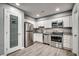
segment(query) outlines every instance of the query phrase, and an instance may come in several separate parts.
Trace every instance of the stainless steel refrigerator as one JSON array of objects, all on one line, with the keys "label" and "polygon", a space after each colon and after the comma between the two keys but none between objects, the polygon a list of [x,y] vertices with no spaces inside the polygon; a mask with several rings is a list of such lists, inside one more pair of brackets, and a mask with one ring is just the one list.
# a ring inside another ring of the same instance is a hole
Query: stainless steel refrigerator
[{"label": "stainless steel refrigerator", "polygon": [[24,25],[24,46],[25,48],[31,46],[33,43],[33,24],[31,24],[27,22],[25,22]]}]

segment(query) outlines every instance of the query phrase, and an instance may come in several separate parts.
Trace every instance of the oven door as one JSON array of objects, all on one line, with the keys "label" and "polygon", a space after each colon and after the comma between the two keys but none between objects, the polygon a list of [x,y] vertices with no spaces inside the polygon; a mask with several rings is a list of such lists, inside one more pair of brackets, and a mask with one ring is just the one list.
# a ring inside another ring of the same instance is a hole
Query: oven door
[{"label": "oven door", "polygon": [[51,46],[58,47],[58,48],[62,48],[63,46],[62,37],[60,36],[51,36]]}]

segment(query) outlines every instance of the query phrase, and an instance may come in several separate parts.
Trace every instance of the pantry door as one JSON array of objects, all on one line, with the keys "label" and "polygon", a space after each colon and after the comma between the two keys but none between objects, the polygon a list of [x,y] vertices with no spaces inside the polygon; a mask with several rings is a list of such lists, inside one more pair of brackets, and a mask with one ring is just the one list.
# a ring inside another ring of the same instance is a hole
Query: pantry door
[{"label": "pantry door", "polygon": [[4,28],[5,32],[5,50],[6,54],[13,52],[19,49],[20,49],[20,43],[19,34],[19,30],[18,32],[19,28],[18,30],[19,26],[18,28],[20,18],[21,18],[19,14],[15,11],[10,10],[6,9],[5,10],[5,22],[4,20],[5,26],[5,30]]}]

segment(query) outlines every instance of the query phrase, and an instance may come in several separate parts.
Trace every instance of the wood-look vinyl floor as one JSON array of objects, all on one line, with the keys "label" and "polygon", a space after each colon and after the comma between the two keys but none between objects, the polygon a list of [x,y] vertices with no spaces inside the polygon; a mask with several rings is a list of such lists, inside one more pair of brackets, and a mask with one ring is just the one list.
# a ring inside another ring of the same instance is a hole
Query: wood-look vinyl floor
[{"label": "wood-look vinyl floor", "polygon": [[31,46],[27,48],[21,49],[23,50],[19,50],[10,54],[7,55],[9,56],[73,56],[75,55],[71,52],[67,50],[57,48],[49,46],[50,45],[46,45],[41,43],[36,42],[38,43],[35,43]]}]

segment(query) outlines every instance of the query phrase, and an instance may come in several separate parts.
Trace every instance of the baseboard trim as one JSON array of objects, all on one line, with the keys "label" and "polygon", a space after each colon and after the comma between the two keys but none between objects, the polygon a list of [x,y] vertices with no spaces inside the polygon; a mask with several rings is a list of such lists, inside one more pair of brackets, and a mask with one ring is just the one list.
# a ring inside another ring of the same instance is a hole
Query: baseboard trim
[{"label": "baseboard trim", "polygon": [[24,47],[19,48],[22,49],[24,49]]},{"label": "baseboard trim", "polygon": [[40,42],[36,41],[33,43],[42,43],[44,42]]}]

